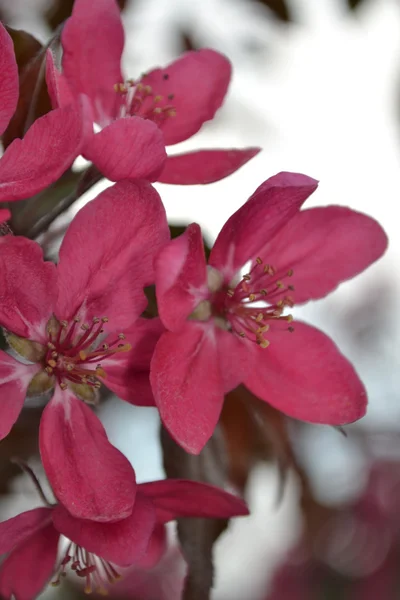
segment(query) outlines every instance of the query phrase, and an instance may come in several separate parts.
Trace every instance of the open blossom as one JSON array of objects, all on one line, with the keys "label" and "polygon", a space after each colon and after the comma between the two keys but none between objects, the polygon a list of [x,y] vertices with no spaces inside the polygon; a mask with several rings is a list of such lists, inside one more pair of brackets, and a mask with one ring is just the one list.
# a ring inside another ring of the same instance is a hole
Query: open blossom
[{"label": "open blossom", "polygon": [[167,67],[154,69],[136,80],[124,81],[121,71],[121,56],[124,44],[124,32],[116,0],[75,0],[72,15],[66,23],[62,35],[62,75],[55,68],[52,54],[48,52],[47,81],[54,106],[67,105],[79,94],[85,94],[90,100],[93,112],[93,120],[102,130],[90,138],[83,151],[84,157],[93,162],[104,175],[114,181],[125,178],[145,177],[150,180],[178,184],[209,183],[230,175],[259,152],[258,148],[204,150],[166,157],[165,147],[186,140],[197,132],[205,121],[212,119],[224,100],[231,76],[231,64],[222,54],[209,49],[187,53]]},{"label": "open blossom", "polygon": [[[226,223],[219,234],[206,264],[200,227],[194,223],[178,238],[168,243],[160,252],[155,262],[157,298],[160,316],[167,330],[157,344],[151,366],[151,381],[155,399],[164,423],[175,440],[189,452],[198,453],[212,434],[219,417],[225,393],[243,383],[256,395],[292,417],[315,423],[344,424],[363,417],[367,401],[365,390],[354,369],[330,339],[319,330],[301,322],[293,323],[288,311],[294,304],[324,297],[341,282],[356,275],[381,256],[387,245],[386,235],[378,223],[365,215],[340,206],[330,206],[299,211],[302,204],[317,187],[316,181],[302,174],[281,173],[264,182],[251,197]],[[240,276],[241,269],[251,260],[251,265],[245,275]]]},{"label": "open blossom", "polygon": [[[75,107],[67,106],[55,109],[35,121],[29,129],[23,139],[15,139],[7,148],[0,160],[0,202],[20,200],[34,195],[58,179],[70,166],[81,151],[86,131],[85,124],[89,107],[85,96],[79,96]],[[19,88],[18,71],[12,39],[4,27],[0,22],[0,71],[2,83],[0,89],[0,136],[4,133],[17,107]],[[6,217],[0,209],[0,221]]]},{"label": "open blossom", "polygon": [[130,513],[136,491],[125,474],[130,465],[123,455],[109,443],[100,421],[87,405],[96,402],[97,391],[102,382],[124,400],[145,405],[153,403],[148,377],[150,358],[161,329],[159,320],[138,319],[147,303],[143,288],[154,281],[153,264],[154,253],[170,238],[165,212],[158,194],[150,184],[125,181],[108,188],[79,212],[70,225],[62,243],[58,266],[43,260],[42,250],[36,242],[21,237],[7,236],[0,238],[0,325],[5,328],[7,341],[16,355],[25,359],[23,364],[7,353],[0,352],[0,440],[7,435],[22,409],[25,398],[47,393],[53,394],[43,413],[40,426],[40,451],[46,471],[57,498],[77,517],[114,521]]},{"label": "open blossom", "polygon": [[[187,480],[162,480],[138,485],[134,504],[130,514],[125,518],[112,523],[102,523],[76,518],[60,503],[30,510],[0,524],[0,555],[9,554],[0,566],[0,595],[6,600],[34,600],[50,579],[54,585],[58,585],[70,569],[83,580],[86,593],[96,592],[105,593],[109,585],[120,579],[119,567],[126,567],[137,563],[149,568],[160,560],[166,548],[166,538],[165,523],[180,517],[228,518],[248,514],[247,507],[241,499],[213,486]],[[65,536],[70,541],[57,564],[57,555],[60,535]],[[131,466],[125,475],[135,483],[135,475]]]}]

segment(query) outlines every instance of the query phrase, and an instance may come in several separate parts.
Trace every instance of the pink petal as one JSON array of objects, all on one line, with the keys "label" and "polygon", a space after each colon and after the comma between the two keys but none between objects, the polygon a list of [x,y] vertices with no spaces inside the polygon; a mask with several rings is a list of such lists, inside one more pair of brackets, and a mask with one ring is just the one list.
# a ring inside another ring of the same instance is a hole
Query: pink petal
[{"label": "pink petal", "polygon": [[248,375],[252,370],[256,356],[257,349],[254,343],[250,342],[235,335],[230,332],[217,327],[216,331],[218,347],[218,354],[220,365],[221,374],[223,382],[224,392],[227,393],[235,388],[246,379]]},{"label": "pink petal", "polygon": [[7,600],[14,598],[18,600],[35,600],[51,577],[56,564],[59,535],[51,523],[35,533],[14,550],[6,560],[0,565],[0,589],[1,597]]},{"label": "pink petal", "polygon": [[223,398],[223,389],[218,359],[216,339],[213,324],[202,325],[188,323],[177,333],[167,332],[162,335],[156,347],[151,364],[150,379],[156,404],[159,410],[163,423],[177,443],[188,452],[198,454],[211,436],[218,420],[222,408]]},{"label": "pink petal", "polygon": [[0,440],[6,437],[17,420],[22,409],[26,395],[27,388],[32,378],[40,369],[40,365],[29,365],[20,363],[11,356],[0,350]]},{"label": "pink petal", "polygon": [[145,553],[156,522],[154,509],[151,501],[141,494],[137,494],[132,513],[126,518],[114,523],[98,523],[74,518],[62,505],[55,506],[53,517],[54,526],[65,536],[86,550],[98,556],[119,566],[128,566],[138,561]]},{"label": "pink petal", "polygon": [[2,135],[7,127],[10,120],[16,109],[18,100],[19,90],[18,70],[14,52],[14,46],[11,38],[5,28],[0,21],[0,71],[1,77],[0,100],[0,135]]},{"label": "pink petal", "polygon": [[71,104],[76,100],[70,88],[66,77],[61,73],[57,69],[54,61],[54,57],[52,52],[49,48],[46,52],[46,80],[48,91],[51,101],[52,107],[57,108]]},{"label": "pink petal", "polygon": [[11,214],[9,210],[5,209],[0,209],[0,224],[10,219],[11,218]]},{"label": "pink petal", "polygon": [[121,56],[124,45],[124,33],[118,6],[115,0],[96,0],[95,4],[90,0],[75,0],[71,17],[67,20],[61,36],[63,52],[62,65],[64,74],[75,94],[83,93],[89,97],[92,102],[97,123],[102,124],[112,116],[116,99],[114,85],[123,81],[120,65]]},{"label": "pink petal", "polygon": [[157,517],[162,523],[182,517],[230,518],[236,516],[249,514],[248,508],[243,500],[214,486],[194,481],[179,479],[167,479],[138,485],[140,492],[151,498],[157,511]]},{"label": "pink petal", "polygon": [[167,549],[168,544],[166,527],[162,524],[156,524],[148,544],[145,555],[140,560],[138,565],[143,569],[151,569],[159,562]]},{"label": "pink petal", "polygon": [[94,163],[104,176],[113,181],[117,181],[125,179],[145,179],[151,181],[157,180],[167,157],[162,133],[155,123],[138,117],[127,117],[113,121],[97,134],[93,134],[85,146],[83,153],[84,157]]},{"label": "pink petal", "polygon": [[107,316],[109,321],[104,330],[112,332],[125,330],[131,326],[146,306],[147,302],[142,289],[154,281],[153,260],[159,248],[169,240],[169,231],[163,206],[158,194],[151,185],[145,182],[122,181],[107,189],[78,212],[68,229],[60,249],[60,261],[58,266],[59,282],[59,292],[56,313],[61,319],[71,319],[78,311],[83,319]]},{"label": "pink petal", "polygon": [[[150,364],[157,341],[165,330],[159,318],[147,319],[140,318],[130,329],[124,332],[125,338],[124,343],[129,343],[132,347],[130,351],[117,354],[110,358],[102,361],[102,366],[106,373],[104,384],[118,396],[122,399],[139,406],[154,406],[154,400],[149,380]],[[112,333],[105,343],[111,342],[116,337]]]},{"label": "pink petal", "polygon": [[34,122],[22,140],[17,138],[10,144],[0,160],[0,201],[15,201],[32,196],[57,180],[71,165],[81,151],[85,135],[84,114],[87,108],[83,105],[74,104],[51,111]]},{"label": "pink petal", "polygon": [[95,521],[114,521],[127,517],[131,512],[135,499],[136,485],[134,472],[126,457],[109,442],[105,431],[98,417],[81,401],[77,400],[69,390],[62,391],[57,385],[54,396],[44,410],[40,425],[39,440],[41,457],[48,479],[57,498],[74,516]]},{"label": "pink petal", "polygon": [[211,253],[209,263],[223,273],[227,283],[248,260],[255,258],[267,240],[271,239],[298,211],[303,203],[317,187],[317,182],[312,178],[299,174],[282,172],[266,180],[253,194],[245,204],[228,219],[217,238]]},{"label": "pink petal", "polygon": [[350,362],[344,357],[330,338],[317,329],[307,324],[295,321],[293,332],[285,331],[268,331],[268,339],[272,342],[267,349],[258,349],[258,359],[254,365],[254,370],[244,383],[256,395],[291,417],[309,422],[336,425],[350,423],[359,419],[365,414],[367,402],[366,392],[363,385]]},{"label": "pink petal", "polygon": [[21,513],[14,517],[0,523],[0,556],[10,552],[18,545],[51,522],[52,508],[41,507],[25,512]]},{"label": "pink petal", "polygon": [[[340,206],[329,206],[309,209],[300,212],[281,229],[271,242],[266,244],[260,252],[261,258],[265,257],[265,261],[274,266],[278,273],[286,273],[293,269],[293,274],[288,282],[295,288],[290,294],[296,303],[323,297],[337,287],[339,283],[358,274],[381,256],[387,247],[387,237],[381,226],[373,219],[365,215]],[[265,287],[262,282],[260,287]]]},{"label": "pink petal", "polygon": [[260,152],[260,148],[246,148],[244,149],[228,149],[202,150],[169,156],[157,181],[164,183],[183,185],[208,184],[218,181],[232,174]]},{"label": "pink petal", "polygon": [[35,242],[22,237],[5,236],[0,238],[0,272],[1,276],[0,295],[0,322],[2,326],[20,336],[41,342],[45,341],[45,327],[53,312],[56,293],[56,268],[53,263],[43,261],[43,252],[40,246]]},{"label": "pink petal", "polygon": [[179,330],[200,301],[208,297],[207,274],[204,246],[200,227],[193,222],[183,234],[172,240],[162,248],[155,260],[155,274],[157,303],[160,316],[165,326],[171,330]]},{"label": "pink petal", "polygon": [[[200,128],[205,121],[211,120],[222,103],[228,88],[231,75],[231,65],[225,56],[211,49],[203,49],[188,52],[166,67],[153,70],[142,78],[141,83],[145,85],[150,85],[154,95],[163,96],[157,107],[172,106],[176,112],[176,116],[167,117],[162,125],[166,145],[178,143],[194,135]],[[173,98],[169,98],[172,94]]]}]

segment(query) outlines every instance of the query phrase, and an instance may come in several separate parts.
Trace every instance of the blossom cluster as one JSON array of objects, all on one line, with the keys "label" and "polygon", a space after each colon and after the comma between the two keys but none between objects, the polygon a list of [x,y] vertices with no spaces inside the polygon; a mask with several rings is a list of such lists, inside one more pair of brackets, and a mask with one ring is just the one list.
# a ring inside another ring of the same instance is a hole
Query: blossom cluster
[{"label": "blossom cluster", "polygon": [[[57,585],[70,568],[84,580],[86,591],[103,590],[118,577],[118,567],[157,563],[166,548],[165,523],[179,517],[227,518],[248,514],[243,499],[205,483],[174,479],[138,484],[131,463],[110,441],[94,410],[103,384],[122,400],[135,405],[156,407],[168,434],[188,453],[199,454],[216,429],[226,394],[240,384],[288,416],[309,422],[342,425],[363,417],[367,403],[366,391],[356,372],[331,339],[311,325],[292,319],[292,306],[324,297],[341,283],[361,272],[384,253],[388,239],[379,224],[368,216],[339,205],[301,210],[303,204],[317,188],[317,181],[303,174],[283,172],[268,178],[226,222],[206,259],[201,229],[195,222],[172,240],[162,199],[152,184],[157,181],[176,185],[209,184],[232,174],[259,152],[258,148],[203,150],[167,156],[166,147],[188,139],[216,114],[227,92],[232,69],[227,57],[211,49],[188,52],[170,65],[152,70],[137,79],[124,79],[120,65],[124,34],[116,0],[75,0],[72,16],[66,21],[61,34],[62,61],[59,65],[49,48],[46,57],[46,82],[53,109],[32,124],[22,139],[15,139],[0,158],[0,201],[9,203],[28,198],[56,182],[80,154],[113,184],[82,208],[68,227],[61,245],[57,264],[47,260],[38,241],[9,233],[0,238],[0,323],[8,349],[0,352],[0,439],[7,437],[28,398],[46,399],[39,430],[40,459],[56,500],[0,523],[0,554],[7,555],[0,568],[0,593],[3,598],[34,599],[50,580]],[[18,104],[18,70],[11,36],[0,23],[0,129],[3,134]],[[146,315],[147,298],[144,289],[155,285],[157,316]],[[60,559],[60,535],[70,540]],[[9,219],[8,208],[0,208],[0,221]]]}]

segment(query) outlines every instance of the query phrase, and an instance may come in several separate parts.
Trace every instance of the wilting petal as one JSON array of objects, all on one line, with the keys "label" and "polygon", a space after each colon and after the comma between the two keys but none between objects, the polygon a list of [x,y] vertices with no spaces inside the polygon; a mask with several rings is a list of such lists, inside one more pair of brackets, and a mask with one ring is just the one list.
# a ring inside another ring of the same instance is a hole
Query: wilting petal
[{"label": "wilting petal", "polygon": [[109,442],[105,431],[99,419],[84,402],[77,400],[69,390],[62,390],[57,386],[54,396],[44,410],[40,425],[39,440],[42,462],[55,495],[75,517],[97,521],[114,521],[127,517],[131,512],[135,499],[136,485],[134,472],[126,457]]},{"label": "wilting petal", "polygon": [[51,518],[52,508],[40,507],[20,514],[14,517],[0,523],[0,555],[8,553],[27,538],[51,522]]},{"label": "wilting petal", "polygon": [[268,331],[268,338],[272,344],[267,348],[258,350],[258,359],[254,364],[254,370],[244,383],[256,395],[291,417],[309,422],[336,425],[349,423],[361,418],[365,414],[367,402],[366,392],[363,385],[350,362],[343,356],[330,338],[314,327],[295,321],[293,331]]},{"label": "wilting petal", "polygon": [[[294,270],[289,283],[295,288],[290,294],[296,303],[323,297],[337,287],[339,283],[358,274],[381,256],[387,247],[387,237],[381,226],[372,218],[342,206],[330,206],[309,209],[300,212],[282,228],[276,236],[260,250],[260,255],[280,273],[284,274],[290,270]],[[274,295],[274,302],[279,296]],[[288,294],[284,291],[282,295]]]},{"label": "wilting petal", "polygon": [[234,516],[250,514],[244,500],[213,486],[195,481],[176,479],[166,479],[138,485],[140,492],[151,498],[157,511],[157,519],[164,522],[181,517],[229,518]]},{"label": "wilting petal", "polygon": [[51,111],[34,122],[22,140],[17,138],[10,144],[0,160],[0,202],[18,200],[32,196],[57,180],[71,165],[75,159],[81,152],[85,134],[84,119],[84,114],[87,108],[82,100],[83,104],[74,104]]},{"label": "wilting petal", "polygon": [[3,25],[0,22],[0,72],[1,76],[0,99],[0,135],[2,135],[7,127],[10,120],[16,109],[18,98],[19,89],[18,74],[18,70],[14,52],[14,46],[11,38]]},{"label": "wilting petal", "polygon": [[[102,367],[106,374],[103,383],[112,391],[122,399],[139,406],[154,406],[154,400],[149,380],[150,364],[157,341],[165,330],[159,318],[147,319],[140,318],[130,329],[124,331],[125,339],[121,343],[128,343],[133,347],[128,352],[120,353],[102,361]],[[108,343],[113,342],[116,336],[112,334],[104,342]]]},{"label": "wilting petal", "polygon": [[151,501],[141,494],[137,494],[132,513],[126,518],[114,523],[98,523],[74,518],[61,504],[55,507],[53,515],[53,522],[58,531],[86,550],[98,556],[119,566],[128,566],[136,562],[145,554],[148,544],[156,523],[155,511]]},{"label": "wilting petal", "polygon": [[179,330],[197,305],[208,296],[206,261],[202,236],[199,225],[192,223],[183,234],[172,240],[162,248],[155,260],[155,274],[157,303],[160,316],[165,326],[171,330]]},{"label": "wilting petal", "polygon": [[211,120],[222,103],[228,88],[231,75],[231,66],[227,58],[221,54],[211,49],[202,49],[197,51],[190,51],[166,67],[153,70],[142,78],[143,85],[150,85],[154,94],[163,97],[157,106],[161,107],[170,106],[176,110],[176,116],[167,116],[162,126],[166,146],[183,141],[197,132],[205,121]]},{"label": "wilting petal", "polygon": [[211,436],[218,420],[222,408],[223,398],[223,388],[217,353],[217,345],[213,324],[198,325],[193,323],[188,323],[177,333],[167,332],[162,335],[157,345],[152,359],[150,379],[156,404],[159,410],[162,421],[175,441],[189,453],[198,454]]},{"label": "wilting petal", "polygon": [[59,283],[59,292],[56,314],[60,319],[71,319],[78,311],[83,319],[106,316],[110,320],[104,327],[106,331],[122,331],[130,327],[145,308],[147,302],[142,288],[154,281],[153,259],[158,249],[169,240],[169,231],[163,205],[157,192],[149,183],[122,181],[107,189],[78,212],[68,229],[61,246],[58,269]]},{"label": "wilting petal", "polygon": [[0,238],[0,274],[1,279],[0,292],[0,324],[7,329],[20,336],[41,342],[45,340],[45,327],[53,312],[57,290],[56,281],[57,274],[55,264],[43,261],[43,252],[40,246],[35,242],[22,237],[6,236]]},{"label": "wilting petal", "polygon": [[240,338],[228,331],[223,330],[217,327],[216,330],[221,375],[223,383],[224,391],[226,393],[232,390],[245,380],[253,368],[256,357],[257,348],[255,344],[245,339]]},{"label": "wilting petal", "polygon": [[0,209],[0,224],[10,219],[11,218],[11,214],[9,210],[5,209]]},{"label": "wilting petal", "polygon": [[119,8],[115,0],[96,0],[95,4],[90,0],[75,0],[71,17],[67,21],[63,29],[61,38],[63,51],[62,65],[64,74],[75,94],[83,93],[91,99],[97,123],[102,124],[112,116],[115,103],[114,85],[123,81],[120,66],[121,55],[124,47],[124,33]]},{"label": "wilting petal", "polygon": [[303,203],[317,187],[317,181],[307,176],[299,174],[282,172],[266,180],[254,193],[245,204],[228,219],[218,236],[210,255],[209,264],[224,273],[226,281],[229,281],[248,260],[255,258],[267,240],[271,239],[297,212]]},{"label": "wilting petal", "polygon": [[162,133],[155,123],[138,117],[126,117],[117,120],[108,125],[100,132],[92,135],[85,147],[83,153],[86,159],[94,163],[104,176],[113,181],[119,181],[125,179],[144,179],[151,181],[157,180],[167,157]]},{"label": "wilting petal", "polygon": [[159,182],[170,184],[184,185],[207,184],[218,181],[228,176],[237,170],[260,152],[260,148],[247,148],[243,149],[222,149],[193,151],[187,153],[169,156],[161,173],[158,178]]},{"label": "wilting petal", "polygon": [[32,365],[22,364],[9,355],[0,350],[0,440],[5,438],[18,418],[23,406],[26,395],[26,391],[32,378],[40,369],[40,365]]},{"label": "wilting petal", "polygon": [[46,52],[46,81],[51,103],[53,108],[57,108],[69,105],[78,99],[74,96],[64,75],[58,71],[54,61],[54,57],[52,52],[49,48]]},{"label": "wilting petal", "polygon": [[19,600],[35,600],[50,578],[56,565],[59,534],[51,523],[33,534],[14,550],[6,560],[0,565],[0,596],[6,600],[13,598]]}]

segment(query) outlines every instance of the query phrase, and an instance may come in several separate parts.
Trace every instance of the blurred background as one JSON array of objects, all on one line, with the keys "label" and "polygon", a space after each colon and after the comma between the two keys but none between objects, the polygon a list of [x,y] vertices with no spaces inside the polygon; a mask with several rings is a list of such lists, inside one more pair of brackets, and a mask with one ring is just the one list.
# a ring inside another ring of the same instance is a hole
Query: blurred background
[{"label": "blurred background", "polygon": [[[262,146],[263,151],[237,173],[211,186],[158,186],[172,224],[200,223],[212,241],[226,220],[266,178],[282,170],[303,172],[320,180],[320,187],[305,206],[341,204],[369,214],[379,220],[389,235],[390,247],[384,258],[362,275],[345,284],[327,298],[293,311],[329,334],[355,365],[369,392],[369,415],[342,433],[329,427],[311,426],[286,419],[239,387],[228,396],[221,421],[227,459],[226,480],[232,488],[244,491],[252,512],[251,517],[233,522],[214,544],[216,574],[213,600],[363,600],[400,598],[400,392],[400,320],[397,311],[400,301],[400,235],[400,3],[396,0],[128,0],[120,2],[126,34],[124,69],[128,79],[156,65],[164,65],[189,48],[211,47],[225,53],[233,63],[234,73],[228,97],[217,118],[192,139],[175,147],[176,151],[206,147]],[[131,459],[140,482],[163,477],[175,468],[163,463],[157,414],[151,409],[139,409],[108,396],[98,410],[112,442]],[[17,454],[39,470],[36,436],[41,407],[29,406],[11,434],[0,446],[0,519],[4,519],[38,504],[30,482],[8,460]],[[186,567],[178,550],[174,547],[153,572],[133,570],[110,593],[113,597],[137,600],[179,600]],[[0,0],[0,18],[9,26],[27,31],[44,44],[70,12],[74,0]],[[102,180],[58,219],[41,239],[50,256],[69,221],[80,206],[108,184]],[[73,579],[55,590],[49,587],[42,597],[78,598],[82,591]],[[218,534],[210,533],[209,552]]]}]

